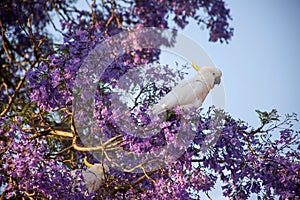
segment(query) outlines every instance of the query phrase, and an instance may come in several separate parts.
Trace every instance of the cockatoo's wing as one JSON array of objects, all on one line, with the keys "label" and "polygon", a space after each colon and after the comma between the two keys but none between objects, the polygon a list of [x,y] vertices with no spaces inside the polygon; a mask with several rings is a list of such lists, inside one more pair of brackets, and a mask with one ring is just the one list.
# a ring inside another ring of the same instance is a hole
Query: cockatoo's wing
[{"label": "cockatoo's wing", "polygon": [[193,78],[193,79],[187,81],[183,81],[183,82],[176,86],[165,96],[156,104],[153,106],[152,111],[153,114],[159,114],[165,111],[174,107],[175,106],[179,106],[184,107],[186,108],[195,106],[196,107],[200,107],[202,104],[209,91],[206,87],[206,85],[202,82]]}]

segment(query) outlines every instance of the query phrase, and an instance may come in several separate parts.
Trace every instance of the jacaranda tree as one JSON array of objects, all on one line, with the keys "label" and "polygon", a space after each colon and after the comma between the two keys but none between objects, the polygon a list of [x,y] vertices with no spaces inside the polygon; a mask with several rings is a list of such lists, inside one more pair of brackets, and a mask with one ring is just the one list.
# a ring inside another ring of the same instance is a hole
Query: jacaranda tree
[{"label": "jacaranda tree", "polygon": [[[300,199],[300,133],[292,128],[297,119],[295,114],[288,114],[282,117],[274,110],[268,112],[256,111],[262,124],[258,127],[252,127],[242,120],[234,119],[225,111],[212,108],[205,112],[198,110],[189,115],[175,108],[162,114],[157,128],[144,128],[157,120],[149,114],[149,109],[179,81],[185,77],[179,68],[165,66],[156,68],[161,52],[158,45],[172,46],[176,40],[177,30],[187,27],[190,20],[194,20],[209,32],[209,42],[228,43],[233,35],[233,29],[229,26],[230,12],[223,0],[118,0],[88,1],[90,10],[83,10],[75,0],[1,0],[0,5],[0,25],[1,29],[0,70],[0,188],[1,199],[180,199],[199,199],[201,194],[209,195],[218,179],[221,183],[224,196],[233,199],[248,199],[252,193],[259,199]],[[86,177],[95,171],[89,171],[86,160],[101,167],[101,179],[96,188],[90,189]],[[130,98],[115,100],[122,91],[132,91],[133,100],[124,110],[114,107],[116,102],[129,102]],[[181,148],[180,155],[158,155],[156,150],[173,143],[172,149]],[[78,97],[82,98],[92,111],[94,121],[89,121],[77,101]],[[170,159],[167,165],[155,165],[153,160],[140,161],[140,155],[148,154],[155,158],[155,164],[160,156],[163,160]],[[120,50],[132,45],[137,40],[155,48],[136,48],[124,52]],[[195,133],[188,144],[182,145],[186,135],[177,137],[182,130],[188,131],[193,129]],[[94,66],[95,70],[101,70],[101,65],[106,65],[99,77],[82,66]],[[142,129],[153,131],[151,135],[139,137],[135,133]],[[195,126],[187,129],[190,115],[197,116],[192,119]],[[152,35],[142,32],[148,27],[155,27]],[[97,89],[91,94],[87,88],[94,83]],[[171,29],[172,34],[167,37],[160,30]],[[129,33],[140,30],[142,34],[135,34],[132,39]],[[131,71],[139,68],[138,74]],[[111,56],[116,51],[117,57]]]}]

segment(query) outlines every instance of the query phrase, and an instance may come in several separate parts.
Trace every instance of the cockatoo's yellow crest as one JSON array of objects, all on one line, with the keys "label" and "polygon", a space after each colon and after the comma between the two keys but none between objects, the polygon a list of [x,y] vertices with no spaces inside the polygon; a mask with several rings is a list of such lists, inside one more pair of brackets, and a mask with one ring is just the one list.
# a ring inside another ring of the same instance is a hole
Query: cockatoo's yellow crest
[{"label": "cockatoo's yellow crest", "polygon": [[87,167],[90,168],[94,165],[92,164],[87,161],[87,157],[84,157],[84,162]]},{"label": "cockatoo's yellow crest", "polygon": [[193,61],[192,63],[192,67],[197,71],[199,71],[201,68],[196,64],[197,63]]}]

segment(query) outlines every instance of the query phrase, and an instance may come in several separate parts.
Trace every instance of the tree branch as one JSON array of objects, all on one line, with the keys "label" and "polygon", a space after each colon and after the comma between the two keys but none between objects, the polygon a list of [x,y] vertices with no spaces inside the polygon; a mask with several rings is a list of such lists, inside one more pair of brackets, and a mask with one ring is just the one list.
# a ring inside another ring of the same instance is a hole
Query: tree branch
[{"label": "tree branch", "polygon": [[[0,116],[2,117],[8,112],[12,105],[14,101],[17,96],[18,93],[26,79],[26,73],[22,79],[21,79],[16,88],[13,95],[11,97],[8,104],[5,109],[1,112]],[[37,61],[36,59],[32,65],[29,70],[37,63]]]}]

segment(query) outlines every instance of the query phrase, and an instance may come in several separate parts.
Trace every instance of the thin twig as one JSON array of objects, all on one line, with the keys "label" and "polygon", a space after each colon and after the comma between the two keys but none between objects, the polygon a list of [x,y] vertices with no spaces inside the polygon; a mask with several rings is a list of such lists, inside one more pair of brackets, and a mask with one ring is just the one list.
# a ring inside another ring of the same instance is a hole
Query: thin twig
[{"label": "thin twig", "polygon": [[[12,95],[10,100],[8,104],[5,109],[1,112],[0,116],[2,117],[3,116],[8,112],[12,105],[15,99],[16,98],[19,91],[24,83],[26,79],[26,73],[25,76],[21,79],[16,88],[13,95]],[[35,60],[31,66],[30,69],[37,63],[37,60]]]}]

